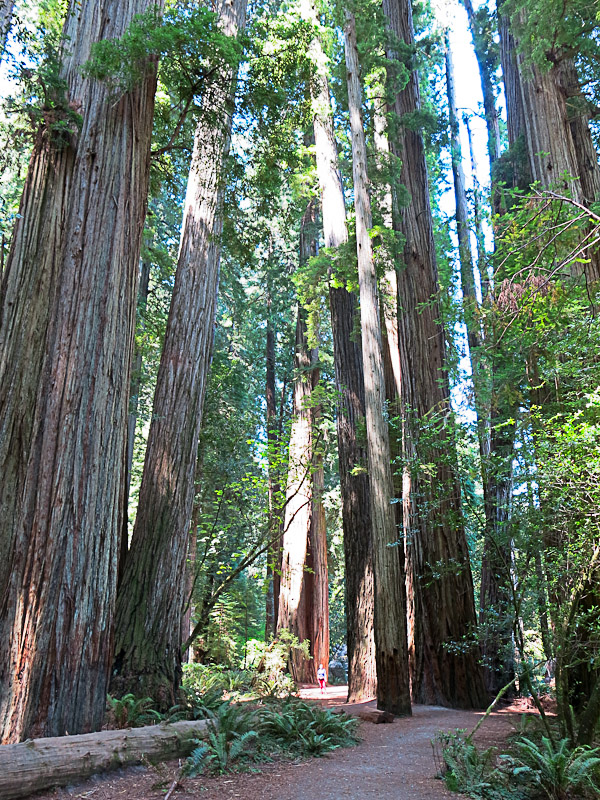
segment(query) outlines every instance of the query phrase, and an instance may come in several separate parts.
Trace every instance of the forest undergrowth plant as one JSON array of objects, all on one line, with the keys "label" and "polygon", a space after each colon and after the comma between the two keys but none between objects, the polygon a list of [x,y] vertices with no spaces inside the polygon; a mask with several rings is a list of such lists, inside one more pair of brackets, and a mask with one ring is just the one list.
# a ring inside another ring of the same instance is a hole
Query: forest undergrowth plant
[{"label": "forest undergrowth plant", "polygon": [[198,741],[184,768],[183,774],[193,778],[206,770],[214,773],[223,774],[231,769],[233,764],[243,758],[248,758],[250,754],[250,745],[256,740],[258,733],[255,729],[257,721],[257,716],[254,710],[246,706],[232,704],[226,701],[208,715],[208,727],[206,740]]},{"label": "forest undergrowth plant", "polygon": [[502,755],[502,770],[524,786],[529,796],[540,794],[552,800],[567,800],[571,798],[597,797],[600,790],[600,748],[593,749],[586,746],[572,748],[568,738],[561,739],[554,744],[545,736],[539,744],[525,737],[514,743],[515,755]]},{"label": "forest undergrowth plant", "polygon": [[261,733],[277,750],[284,750],[297,755],[320,755],[343,746],[350,746],[358,742],[356,731],[358,719],[342,714],[337,714],[291,696],[282,701],[271,701],[262,712],[260,727]]},{"label": "forest undergrowth plant", "polygon": [[136,699],[133,694],[129,693],[120,698],[116,698],[109,695],[107,699],[108,712],[116,728],[121,729],[132,727],[138,727],[153,724],[161,721],[163,717],[156,709],[152,708],[153,700],[148,697]]}]

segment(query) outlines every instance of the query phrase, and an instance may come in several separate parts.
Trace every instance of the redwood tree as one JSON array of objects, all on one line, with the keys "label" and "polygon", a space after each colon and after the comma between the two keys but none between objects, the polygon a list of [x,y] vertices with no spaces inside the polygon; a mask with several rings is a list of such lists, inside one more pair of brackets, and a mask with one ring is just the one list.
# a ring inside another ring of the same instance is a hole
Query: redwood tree
[{"label": "redwood tree", "polygon": [[[361,346],[355,335],[356,297],[345,288],[333,285],[335,276],[330,274],[329,299],[334,356],[335,378],[338,401],[336,419],[344,539],[346,616],[348,663],[348,702],[358,702],[376,694],[376,677],[373,616],[373,557],[368,474],[364,471],[367,455],[357,435],[358,426],[364,422],[364,385]],[[316,30],[309,50],[316,69],[311,86],[317,176],[321,195],[321,209],[325,248],[339,248],[348,241],[345,204],[335,137],[325,54]],[[302,5],[303,17],[317,27],[317,15],[312,0],[305,0]]]},{"label": "redwood tree", "polygon": [[406,601],[404,593],[403,555],[399,542],[392,501],[393,493],[388,425],[385,413],[385,384],[377,282],[370,232],[372,220],[367,174],[367,155],[362,116],[362,91],[354,14],[346,11],[345,50],[351,135],[360,303],[360,316],[364,373],[367,444],[373,538],[374,577],[374,625],[378,707],[396,714],[411,714],[408,672],[408,659],[406,635]]},{"label": "redwood tree", "polygon": [[[325,516],[322,498],[324,484],[322,459],[320,453],[318,427],[319,407],[313,395],[319,381],[318,350],[309,348],[305,310],[299,304],[296,330],[293,417],[289,448],[289,462],[281,562],[281,573],[277,630],[288,629],[301,641],[308,640],[311,659],[307,660],[300,654],[292,652],[292,670],[297,682],[316,683],[316,671],[320,663],[329,664],[328,582]],[[315,230],[316,226],[315,201],[311,200],[303,217],[300,238],[300,263],[305,263],[316,251]]]},{"label": "redwood tree", "polygon": [[50,119],[37,133],[2,285],[0,316],[0,501],[4,526],[0,543],[0,632],[5,645],[0,656],[0,722],[2,741],[13,742],[28,736],[76,733],[99,728],[103,718],[110,661],[120,525],[120,495],[123,473],[128,394],[139,254],[146,207],[156,70],[149,63],[146,77],[131,91],[116,98],[108,87],[81,74],[95,40],[121,36],[135,15],[156,7],[145,0],[70,3],[64,28],[65,54],[60,73],[66,87],[55,108],[57,126]]},{"label": "redwood tree", "polygon": [[[204,396],[213,340],[219,272],[223,195],[223,165],[229,150],[235,67],[221,64],[218,82],[203,96],[201,114],[196,131],[185,204],[176,276],[158,375],[135,526],[117,601],[113,686],[116,693],[132,692],[152,696],[161,707],[172,705],[181,677],[181,617],[184,609],[185,565],[195,490],[194,475]],[[245,26],[246,0],[222,1],[218,11],[223,32],[234,37]]]},{"label": "redwood tree", "polygon": [[[410,195],[410,202],[400,208],[393,225],[406,237],[398,278],[398,316],[402,382],[402,404],[405,418],[403,446],[405,464],[434,463],[434,474],[427,477],[413,468],[405,471],[403,502],[405,513],[405,532],[409,646],[412,696],[414,701],[467,707],[480,705],[486,700],[476,646],[456,648],[451,645],[474,633],[476,619],[468,549],[461,516],[460,489],[452,464],[451,415],[448,380],[445,367],[444,336],[437,299],[438,283],[424,146],[420,131],[400,124],[397,136],[390,137],[391,151],[402,159],[400,180]],[[383,9],[392,33],[412,50],[415,44],[411,3],[407,0],[384,0]],[[420,108],[418,77],[413,64],[408,61],[409,81],[397,95],[392,109],[401,123],[405,115],[414,115]],[[420,429],[433,422],[438,425],[445,442],[438,451],[428,443]],[[392,49],[388,55],[394,59],[397,55]]]}]

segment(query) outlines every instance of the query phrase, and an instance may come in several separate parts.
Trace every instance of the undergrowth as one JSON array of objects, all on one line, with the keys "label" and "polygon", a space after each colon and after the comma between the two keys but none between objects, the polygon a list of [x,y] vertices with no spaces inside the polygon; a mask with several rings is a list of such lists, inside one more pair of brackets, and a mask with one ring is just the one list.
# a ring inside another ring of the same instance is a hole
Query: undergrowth
[{"label": "undergrowth", "polygon": [[523,728],[509,743],[508,752],[497,755],[497,748],[479,749],[463,729],[449,733],[439,733],[432,743],[439,773],[448,789],[478,800],[574,800],[597,798],[600,794],[600,749],[585,746],[573,747],[568,739],[554,739],[533,733],[528,737]]}]

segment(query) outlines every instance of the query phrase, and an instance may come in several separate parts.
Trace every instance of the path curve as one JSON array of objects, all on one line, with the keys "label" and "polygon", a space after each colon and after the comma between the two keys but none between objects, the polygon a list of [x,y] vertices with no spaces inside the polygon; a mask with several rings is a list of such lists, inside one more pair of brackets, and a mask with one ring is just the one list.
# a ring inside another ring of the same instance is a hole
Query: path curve
[{"label": "path curve", "polygon": [[[412,717],[396,719],[392,724],[377,724],[362,722],[359,731],[362,741],[356,747],[340,749],[323,757],[300,762],[280,762],[262,765],[260,773],[245,773],[185,780],[184,785],[173,794],[173,800],[376,800],[444,800],[459,797],[447,791],[442,781],[435,778],[436,767],[431,741],[439,730],[450,731],[460,728],[471,731],[482,716],[482,712],[452,710],[433,706],[414,706]],[[77,786],[37,795],[35,800],[72,800],[82,798],[93,800],[157,800],[162,797],[177,770],[177,763],[162,766],[163,774],[141,767],[94,778]],[[477,734],[476,741],[481,746],[501,745],[508,734],[513,730],[517,715],[507,710],[491,714],[484,722]],[[317,689],[307,687],[301,690],[301,695],[307,699],[313,699],[328,707],[342,707],[350,713],[359,713],[362,709],[375,707],[375,702],[344,706],[345,687],[329,687],[323,699]]]}]

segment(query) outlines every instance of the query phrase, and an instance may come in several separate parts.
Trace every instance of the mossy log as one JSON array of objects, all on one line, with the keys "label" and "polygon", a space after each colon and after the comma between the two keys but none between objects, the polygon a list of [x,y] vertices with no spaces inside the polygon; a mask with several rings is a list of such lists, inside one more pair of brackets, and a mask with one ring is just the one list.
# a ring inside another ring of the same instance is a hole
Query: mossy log
[{"label": "mossy log", "polygon": [[79,781],[97,773],[137,764],[146,759],[151,761],[186,756],[194,749],[194,739],[202,736],[206,727],[206,721],[182,721],[176,723],[147,726],[135,729],[111,730],[81,735],[35,739],[20,743],[0,746],[0,800],[11,800],[26,797],[34,792]]}]

